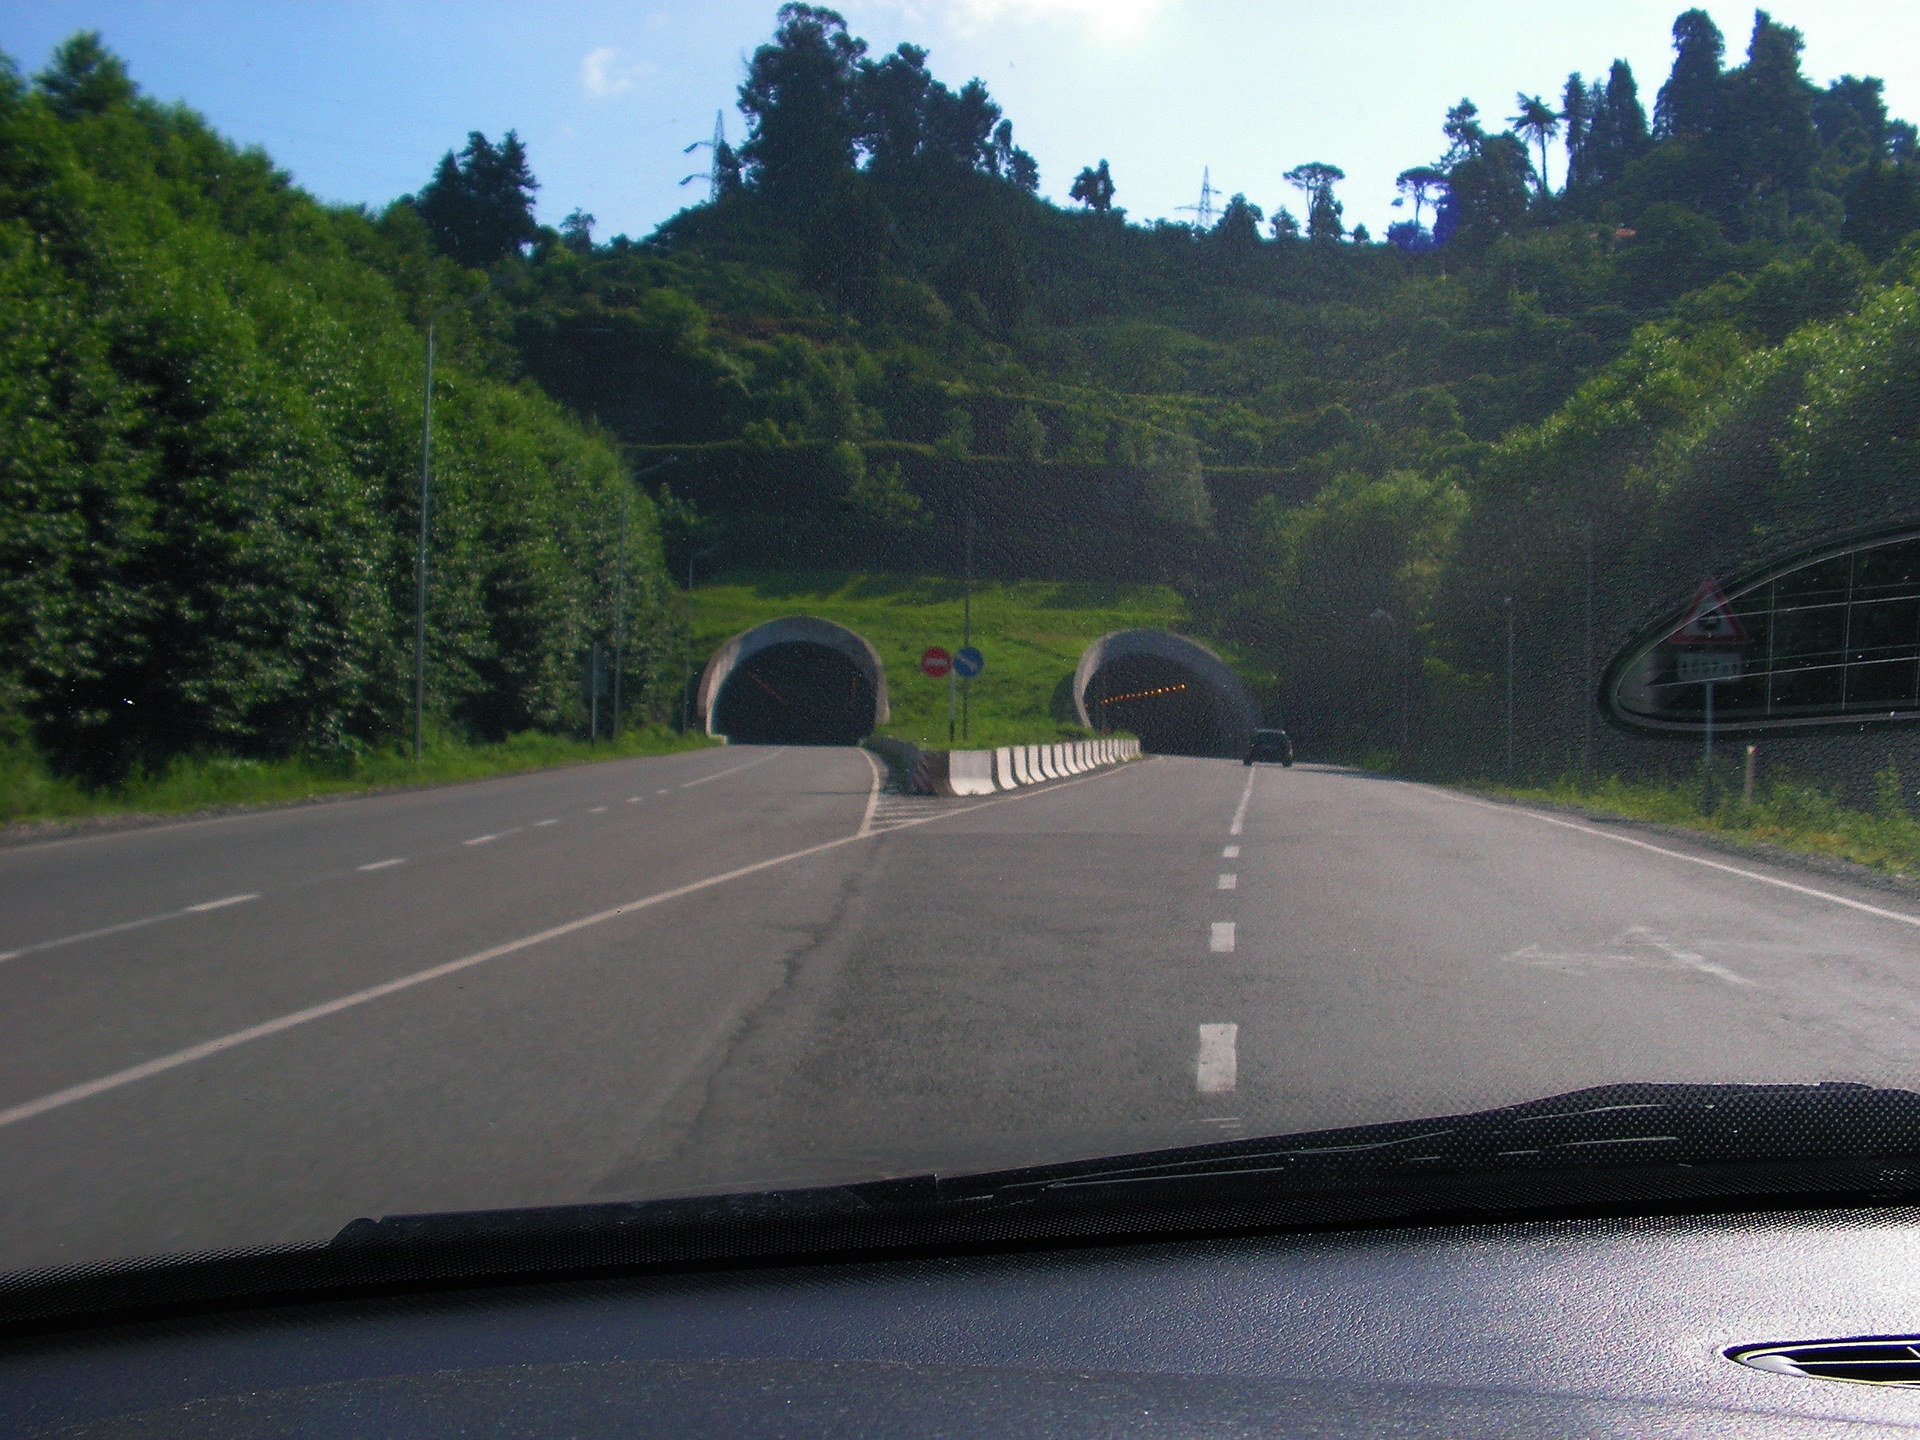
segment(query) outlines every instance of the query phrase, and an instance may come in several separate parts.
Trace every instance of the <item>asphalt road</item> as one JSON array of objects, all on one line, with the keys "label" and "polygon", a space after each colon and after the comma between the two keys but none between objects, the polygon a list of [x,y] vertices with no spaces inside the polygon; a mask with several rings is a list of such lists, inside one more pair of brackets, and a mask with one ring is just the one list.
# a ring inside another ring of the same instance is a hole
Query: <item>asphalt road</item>
[{"label": "asphalt road", "polygon": [[1457,1112],[1609,1081],[1852,1080],[1911,1086],[1920,1072],[1920,906],[1615,827],[1334,770],[1163,758],[983,802],[882,796],[860,751],[740,747],[0,850],[0,1269],[328,1236],[357,1215],[563,1202],[1022,1163],[1174,1142]]}]

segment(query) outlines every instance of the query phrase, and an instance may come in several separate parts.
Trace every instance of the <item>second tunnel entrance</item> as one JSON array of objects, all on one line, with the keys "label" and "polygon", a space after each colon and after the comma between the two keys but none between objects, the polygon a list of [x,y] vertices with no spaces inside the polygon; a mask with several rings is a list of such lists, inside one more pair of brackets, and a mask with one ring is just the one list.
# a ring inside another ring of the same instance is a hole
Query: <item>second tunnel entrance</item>
[{"label": "second tunnel entrance", "polygon": [[762,649],[736,667],[718,694],[711,728],[738,743],[855,745],[872,732],[874,721],[874,687],[853,662],[838,650],[811,642],[791,642]]},{"label": "second tunnel entrance", "polygon": [[1168,631],[1141,629],[1110,633],[1096,641],[1083,653],[1074,677],[1074,704],[1083,723],[1100,730],[1127,730],[1139,737],[1142,749],[1150,753],[1238,757],[1258,719],[1258,711],[1242,680],[1215,654],[1197,643]]},{"label": "second tunnel entrance", "polygon": [[817,617],[791,616],[761,624],[732,638],[714,654],[702,674],[695,702],[707,732],[739,743],[845,745],[858,744],[889,718],[884,670],[872,645],[856,632]]}]

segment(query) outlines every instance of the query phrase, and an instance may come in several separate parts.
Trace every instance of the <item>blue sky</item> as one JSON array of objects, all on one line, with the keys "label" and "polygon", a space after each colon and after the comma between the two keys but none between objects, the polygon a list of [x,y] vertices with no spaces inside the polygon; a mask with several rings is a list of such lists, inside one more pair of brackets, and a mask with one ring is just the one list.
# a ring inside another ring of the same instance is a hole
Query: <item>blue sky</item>
[{"label": "blue sky", "polygon": [[[1081,165],[1109,158],[1122,204],[1137,218],[1168,215],[1195,200],[1204,166],[1224,192],[1242,191],[1265,209],[1298,204],[1281,175],[1303,160],[1340,164],[1348,219],[1385,229],[1395,173],[1438,154],[1442,112],[1465,94],[1491,118],[1510,115],[1516,90],[1556,97],[1567,71],[1602,72],[1616,55],[1631,61],[1649,107],[1670,61],[1670,26],[1681,0],[1614,0],[1592,4],[1253,0],[849,0],[842,13],[877,52],[909,39],[929,47],[933,71],[954,86],[977,74],[986,81],[1041,166],[1043,192],[1061,201]],[[187,101],[239,142],[260,144],[322,199],[380,205],[424,183],[439,155],[477,128],[493,136],[517,127],[541,181],[540,217],[551,224],[578,205],[598,217],[597,235],[643,234],[703,191],[677,182],[705,160],[681,148],[711,133],[716,108],[740,139],[734,96],[748,53],[772,31],[775,0],[708,0],[704,3],[309,3],[305,0],[41,0],[0,8],[0,46],[31,71],[64,34],[97,27],[150,94]],[[1920,120],[1920,12],[1912,4],[1782,1],[1770,11],[1807,34],[1806,71],[1820,82],[1846,72],[1882,75],[1894,114]],[[1709,4],[1737,61],[1752,23],[1750,6]]]}]

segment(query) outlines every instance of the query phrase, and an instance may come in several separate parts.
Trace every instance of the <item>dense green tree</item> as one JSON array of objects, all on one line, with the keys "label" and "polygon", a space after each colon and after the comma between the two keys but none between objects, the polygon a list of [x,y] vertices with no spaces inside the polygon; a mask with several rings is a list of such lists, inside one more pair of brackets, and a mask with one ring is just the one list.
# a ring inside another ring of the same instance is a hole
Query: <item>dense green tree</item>
[{"label": "dense green tree", "polygon": [[1589,91],[1590,118],[1581,149],[1581,173],[1585,184],[1603,186],[1623,175],[1627,166],[1645,152],[1650,141],[1647,122],[1630,66],[1623,60],[1615,60],[1604,83]]},{"label": "dense green tree", "polygon": [[1748,233],[1778,234],[1793,196],[1807,188],[1820,145],[1812,120],[1815,91],[1799,70],[1803,40],[1798,30],[1775,23],[1765,11],[1757,11],[1746,63],[1727,78],[1725,135],[1721,149],[1729,168],[1728,214]]},{"label": "dense green tree", "polygon": [[539,231],[532,212],[534,192],[538,187],[517,133],[510,129],[496,147],[480,131],[470,132],[467,144],[457,157],[451,150],[444,155],[431,182],[420,191],[414,202],[439,250],[465,265],[481,268],[517,252],[537,238]]},{"label": "dense green tree", "polygon": [[1337,241],[1344,235],[1345,229],[1342,219],[1343,207],[1333,193],[1334,184],[1345,178],[1345,173],[1337,166],[1322,162],[1310,162],[1296,166],[1286,172],[1283,178],[1301,191],[1306,200],[1308,215],[1306,231],[1309,240],[1322,243]]},{"label": "dense green tree", "polygon": [[853,167],[860,124],[853,97],[866,42],[849,35],[844,19],[832,9],[803,3],[782,4],[773,41],[755,50],[739,93],[739,106],[746,117],[750,134],[740,150],[748,181],[780,204],[799,209],[831,186],[834,178]]},{"label": "dense green tree", "polygon": [[1675,57],[1672,68],[1656,99],[1653,132],[1657,138],[1708,136],[1714,132],[1720,104],[1725,47],[1724,37],[1705,10],[1692,8],[1676,18],[1672,29]]},{"label": "dense green tree", "polygon": [[1528,96],[1520,92],[1515,98],[1519,113],[1511,119],[1515,134],[1536,146],[1539,153],[1537,172],[1538,192],[1543,198],[1550,193],[1547,160],[1548,142],[1560,131],[1560,116],[1538,96]]},{"label": "dense green tree", "polygon": [[1417,230],[1421,227],[1423,207],[1432,202],[1446,184],[1446,172],[1436,166],[1421,165],[1402,171],[1396,178],[1396,189],[1400,196],[1412,200],[1414,207],[1413,223]]},{"label": "dense green tree", "polygon": [[1098,213],[1106,213],[1111,210],[1115,191],[1108,160],[1102,158],[1096,167],[1086,167],[1076,176],[1069,193],[1069,198]]},{"label": "dense green tree", "polygon": [[107,49],[98,31],[83,31],[56,46],[48,66],[35,78],[38,91],[55,114],[66,120],[101,114],[129,103],[137,92],[122,62]]}]

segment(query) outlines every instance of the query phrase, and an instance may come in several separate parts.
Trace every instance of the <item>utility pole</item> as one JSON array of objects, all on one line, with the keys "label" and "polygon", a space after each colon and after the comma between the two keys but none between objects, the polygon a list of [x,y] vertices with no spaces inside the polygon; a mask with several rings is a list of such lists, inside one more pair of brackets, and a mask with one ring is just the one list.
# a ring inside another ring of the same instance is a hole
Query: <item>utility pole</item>
[{"label": "utility pole", "polygon": [[419,505],[419,527],[416,558],[416,600],[413,757],[416,765],[420,762],[423,748],[426,635],[433,387],[437,321],[453,309],[472,304],[486,297],[491,291],[484,289],[470,296],[446,302],[430,314],[426,331],[423,399],[423,427]]},{"label": "utility pole", "polygon": [[1583,687],[1582,710],[1583,721],[1582,766],[1583,780],[1591,786],[1592,764],[1593,717],[1595,701],[1592,668],[1593,662],[1594,590],[1593,550],[1594,528],[1590,519],[1584,527],[1585,593],[1585,621],[1583,633]]},{"label": "utility pole", "polygon": [[413,758],[416,765],[421,762],[423,746],[426,624],[432,405],[436,313],[429,321],[426,334],[422,454],[419,499],[419,528],[416,559],[416,601]]},{"label": "utility pole", "polygon": [[[975,511],[973,493],[973,483],[970,476],[968,487],[968,501],[964,525],[963,648],[971,645],[971,591]],[[970,676],[962,680],[961,711],[961,736],[963,740],[970,738]]]},{"label": "utility pole", "polygon": [[622,692],[624,627],[627,579],[626,552],[630,512],[630,490],[623,484],[621,528],[617,560],[618,566],[614,644],[614,671],[612,693],[612,711],[610,735],[616,744],[619,736]]},{"label": "utility pole", "polygon": [[1507,595],[1504,600],[1506,619],[1506,694],[1505,717],[1506,762],[1507,778],[1511,781],[1514,775],[1514,616],[1512,595]]}]

